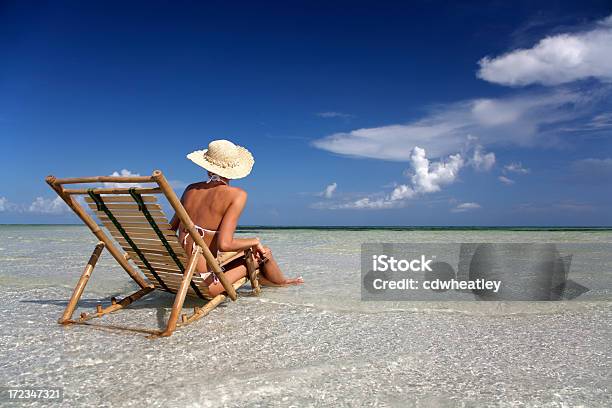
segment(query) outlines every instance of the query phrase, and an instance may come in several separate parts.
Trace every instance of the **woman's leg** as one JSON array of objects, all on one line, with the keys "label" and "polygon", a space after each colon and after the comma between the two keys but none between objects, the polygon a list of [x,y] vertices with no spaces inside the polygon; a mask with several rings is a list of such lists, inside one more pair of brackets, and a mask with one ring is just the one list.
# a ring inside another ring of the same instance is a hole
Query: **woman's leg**
[{"label": "woman's leg", "polygon": [[[259,282],[263,285],[268,286],[280,286],[292,284],[300,284],[304,283],[303,277],[290,278],[286,278],[280,269],[278,265],[272,256],[270,248],[266,247],[266,256],[268,260],[260,266]],[[243,259],[242,263],[233,261],[226,265],[224,274],[230,283],[234,283],[240,279],[247,276],[247,269]],[[214,281],[211,275],[205,282],[208,284],[209,294],[214,297],[225,291],[222,284]],[[207,266],[204,257],[200,257],[198,264],[198,272],[207,272]]]},{"label": "woman's leg", "polygon": [[266,255],[267,261],[260,266],[260,282],[262,285],[275,286],[293,284],[300,284],[304,283],[303,277],[288,278],[283,274],[274,258],[273,257],[270,248],[264,247],[266,251]]},{"label": "woman's leg", "polygon": [[[225,270],[224,274],[230,283],[234,283],[247,275],[247,269],[244,263],[239,263],[234,267],[230,269]],[[213,283],[213,278],[209,276],[210,282],[208,287],[209,289],[209,294],[212,296],[216,296],[221,293],[225,291],[222,284],[218,281]]]}]

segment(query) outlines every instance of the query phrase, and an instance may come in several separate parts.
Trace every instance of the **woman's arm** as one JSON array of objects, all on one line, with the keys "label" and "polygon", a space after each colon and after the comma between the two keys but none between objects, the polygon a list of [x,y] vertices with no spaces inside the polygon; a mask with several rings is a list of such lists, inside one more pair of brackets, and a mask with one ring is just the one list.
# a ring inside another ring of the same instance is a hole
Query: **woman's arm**
[{"label": "woman's arm", "polygon": [[223,217],[217,233],[217,241],[218,249],[224,252],[239,251],[254,247],[260,252],[264,250],[258,238],[252,238],[244,239],[234,238],[234,233],[240,216],[246,204],[247,193],[241,190],[239,191],[232,201]]}]

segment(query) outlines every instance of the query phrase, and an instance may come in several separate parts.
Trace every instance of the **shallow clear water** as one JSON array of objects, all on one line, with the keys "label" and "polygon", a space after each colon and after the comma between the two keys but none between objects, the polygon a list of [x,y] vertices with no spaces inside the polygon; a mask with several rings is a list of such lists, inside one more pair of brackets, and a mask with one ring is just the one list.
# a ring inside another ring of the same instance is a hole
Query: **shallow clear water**
[{"label": "shallow clear water", "polygon": [[[150,340],[143,336],[79,326],[63,327],[56,323],[96,241],[86,228],[77,226],[0,226],[0,385],[64,386],[66,405],[89,404],[183,406],[186,400],[196,406],[293,405],[451,405],[541,405],[545,403],[594,406],[610,405],[610,352],[612,313],[609,301],[537,302],[362,302],[360,296],[360,244],[366,242],[573,242],[612,243],[612,232],[479,230],[473,231],[311,230],[247,230],[240,234],[260,237],[272,250],[287,275],[302,275],[307,284],[297,287],[265,289],[261,297],[241,297],[235,305],[227,302],[200,321],[166,339]],[[106,252],[99,262],[83,296],[84,311],[137,289],[126,274]],[[169,314],[172,298],[165,294],[153,294],[126,310],[100,319],[102,323],[155,328],[162,327]],[[584,272],[576,278],[588,281],[592,289],[604,291],[610,288],[597,287],[597,277]]]}]

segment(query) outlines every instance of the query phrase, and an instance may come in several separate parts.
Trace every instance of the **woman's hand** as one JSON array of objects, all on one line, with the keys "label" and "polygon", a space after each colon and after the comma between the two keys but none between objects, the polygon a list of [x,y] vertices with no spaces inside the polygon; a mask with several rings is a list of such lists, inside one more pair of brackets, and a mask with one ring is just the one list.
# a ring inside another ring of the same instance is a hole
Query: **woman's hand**
[{"label": "woman's hand", "polygon": [[258,259],[263,259],[267,258],[268,252],[267,248],[264,247],[261,243],[257,237],[257,244],[253,246],[253,250],[255,254]]}]

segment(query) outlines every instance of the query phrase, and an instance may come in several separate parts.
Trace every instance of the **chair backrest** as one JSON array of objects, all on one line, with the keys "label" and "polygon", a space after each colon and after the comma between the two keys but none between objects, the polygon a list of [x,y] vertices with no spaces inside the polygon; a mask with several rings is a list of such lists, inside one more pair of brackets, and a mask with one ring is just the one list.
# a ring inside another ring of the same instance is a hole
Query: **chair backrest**
[{"label": "chair backrest", "polygon": [[[117,243],[129,256],[129,258],[157,288],[173,293],[177,291],[189,258],[179,241],[160,205],[155,195],[140,195],[135,187],[130,195],[123,194],[86,196],[85,200],[87,204]],[[194,276],[187,295],[203,298],[208,297],[208,290],[199,274]]]},{"label": "chair backrest", "polygon": [[[155,171],[152,176],[137,176],[121,177],[109,176],[60,179],[49,176],[47,182],[86,224],[96,236],[107,244],[107,248],[124,269],[143,287],[142,277],[135,276],[131,264],[127,260],[132,262],[156,288],[173,293],[178,290],[189,259],[171,226],[158,200],[158,196],[164,195],[173,207],[182,224],[197,245],[202,246],[202,254],[210,267],[221,276],[221,268],[196,230],[180,202],[160,171]],[[198,298],[210,298],[207,287],[199,274],[194,274],[187,294]],[[73,196],[84,196],[86,205],[108,231],[111,238],[102,231]],[[235,290],[223,276],[218,277],[231,298],[235,294]],[[64,189],[65,184],[87,184],[87,188],[75,189]],[[135,187],[120,187],[123,183],[137,183]],[[143,187],[142,183],[156,183],[155,187]],[[93,187],[94,183],[108,183],[100,188]],[[112,247],[113,242],[126,253],[123,253]],[[229,285],[234,293],[227,289]]]}]

